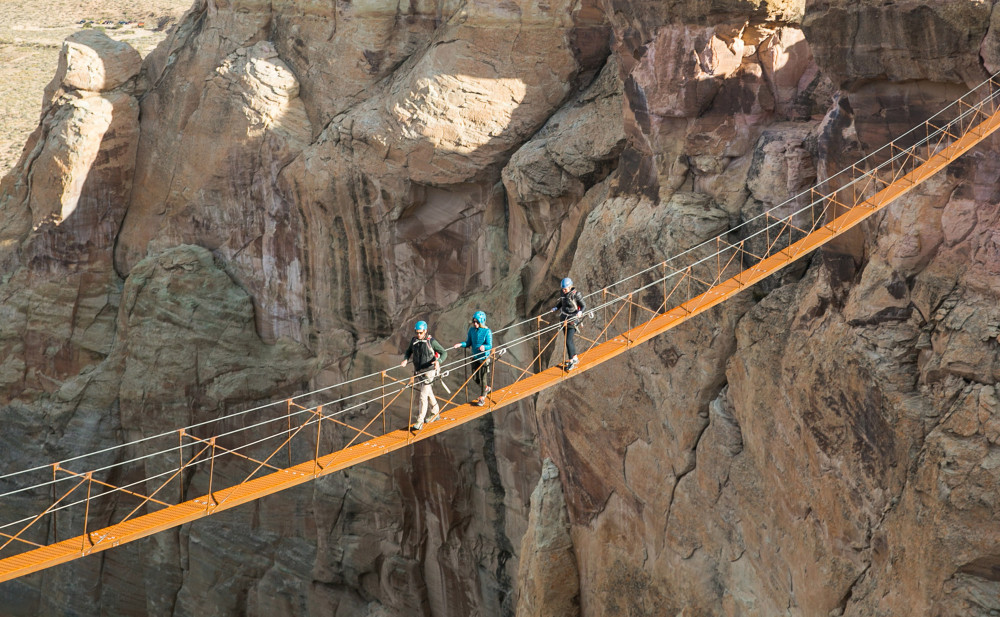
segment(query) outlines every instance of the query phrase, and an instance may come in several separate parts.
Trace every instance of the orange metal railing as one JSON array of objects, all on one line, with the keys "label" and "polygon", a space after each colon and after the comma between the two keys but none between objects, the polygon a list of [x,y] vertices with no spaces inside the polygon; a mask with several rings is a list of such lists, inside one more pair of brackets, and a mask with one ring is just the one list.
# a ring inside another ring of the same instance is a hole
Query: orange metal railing
[{"label": "orange metal railing", "polygon": [[[414,378],[393,377],[387,370],[311,393],[88,455],[0,477],[0,503],[5,509],[36,513],[0,525],[0,582],[120,545],[280,491],[407,446],[521,400],[606,361],[728,299],[849,230],[935,174],[1000,127],[1000,83],[995,76],[946,110],[858,163],[741,226],[590,294],[578,368],[569,374],[559,367],[566,353],[555,349],[562,325],[541,315],[496,333],[505,342],[494,350],[491,391],[483,408],[469,404],[469,358],[445,366],[445,380],[456,386],[453,392],[439,398],[442,418],[414,433]],[[187,500],[184,493],[192,491],[199,495]],[[463,369],[462,381],[451,377]]]}]

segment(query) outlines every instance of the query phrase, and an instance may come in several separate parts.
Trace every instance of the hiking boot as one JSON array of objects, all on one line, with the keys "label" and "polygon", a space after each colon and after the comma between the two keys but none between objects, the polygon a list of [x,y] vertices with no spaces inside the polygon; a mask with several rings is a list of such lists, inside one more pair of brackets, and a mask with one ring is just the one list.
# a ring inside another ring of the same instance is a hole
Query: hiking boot
[{"label": "hiking boot", "polygon": [[434,422],[439,419],[440,415],[440,412],[433,412],[431,416],[427,419],[426,423],[429,424]]},{"label": "hiking boot", "polygon": [[473,404],[473,405],[478,406],[484,406],[486,401],[485,396],[480,396]]},{"label": "hiking boot", "polygon": [[418,422],[413,425],[413,431],[417,431],[421,430],[423,426],[423,422],[418,421]]},{"label": "hiking boot", "polygon": [[490,386],[486,386],[485,389],[485,394],[487,394],[491,393],[492,389]]}]

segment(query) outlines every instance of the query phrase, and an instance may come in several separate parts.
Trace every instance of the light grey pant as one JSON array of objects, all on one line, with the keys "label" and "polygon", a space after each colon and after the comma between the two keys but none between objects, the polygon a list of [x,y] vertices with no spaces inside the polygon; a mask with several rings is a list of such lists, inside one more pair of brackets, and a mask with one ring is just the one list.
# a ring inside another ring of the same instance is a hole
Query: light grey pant
[{"label": "light grey pant", "polygon": [[417,424],[423,424],[429,405],[433,414],[439,414],[439,406],[433,391],[431,383],[436,374],[436,370],[432,370],[416,376],[420,402],[420,409],[417,421]]}]

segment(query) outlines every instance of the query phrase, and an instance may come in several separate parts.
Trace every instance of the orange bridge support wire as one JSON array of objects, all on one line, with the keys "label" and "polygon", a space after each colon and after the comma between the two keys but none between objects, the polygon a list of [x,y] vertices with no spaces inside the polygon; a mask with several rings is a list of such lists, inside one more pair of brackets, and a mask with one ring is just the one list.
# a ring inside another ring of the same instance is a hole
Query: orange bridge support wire
[{"label": "orange bridge support wire", "polygon": [[991,134],[1000,127],[999,108],[981,122],[932,155],[907,174],[893,173],[893,182],[864,201],[851,207],[823,226],[733,277],[715,284],[703,293],[616,336],[580,354],[578,369],[570,373],[554,367],[526,376],[488,395],[486,407],[462,405],[443,411],[441,420],[414,434],[406,430],[399,430],[353,444],[341,450],[223,489],[116,524],[50,545],[29,550],[0,560],[0,581],[5,581],[142,538],[304,483],[402,448],[480,417],[493,410],[520,401],[613,358],[711,308],[779,270],[860,223],[937,172]]}]

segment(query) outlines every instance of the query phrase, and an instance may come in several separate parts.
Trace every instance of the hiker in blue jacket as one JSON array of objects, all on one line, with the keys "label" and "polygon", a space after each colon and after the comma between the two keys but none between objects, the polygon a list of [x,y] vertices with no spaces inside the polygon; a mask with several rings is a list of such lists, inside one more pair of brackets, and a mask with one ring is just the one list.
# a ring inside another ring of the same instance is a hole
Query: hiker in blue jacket
[{"label": "hiker in blue jacket", "polygon": [[480,396],[474,404],[478,406],[485,405],[486,397],[491,391],[490,380],[491,366],[492,332],[485,324],[486,314],[482,311],[477,311],[473,316],[466,341],[454,345],[455,349],[467,347],[473,351],[472,362],[473,378],[476,384],[480,386]]},{"label": "hiker in blue jacket", "polygon": [[575,336],[582,318],[583,312],[586,308],[582,294],[573,286],[573,282],[569,277],[561,280],[561,294],[557,305],[551,309],[551,312],[559,312],[560,321],[565,332],[565,344],[567,356],[567,360],[564,366],[564,370],[569,371],[576,367],[579,361],[575,346]]},{"label": "hiker in blue jacket", "polygon": [[415,335],[411,340],[400,366],[405,367],[408,361],[412,359],[414,367],[414,387],[418,388],[420,399],[420,408],[417,422],[413,425],[414,430],[421,430],[430,404],[432,415],[427,422],[431,423],[439,418],[439,406],[432,388],[432,384],[438,372],[441,363],[445,360],[447,353],[440,343],[429,334],[426,322],[418,321],[415,325]]}]

